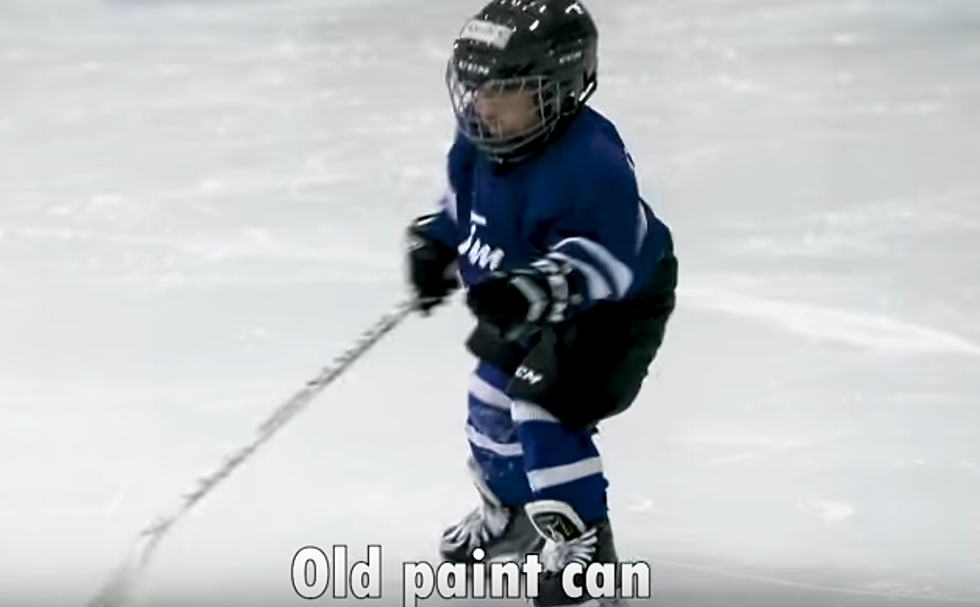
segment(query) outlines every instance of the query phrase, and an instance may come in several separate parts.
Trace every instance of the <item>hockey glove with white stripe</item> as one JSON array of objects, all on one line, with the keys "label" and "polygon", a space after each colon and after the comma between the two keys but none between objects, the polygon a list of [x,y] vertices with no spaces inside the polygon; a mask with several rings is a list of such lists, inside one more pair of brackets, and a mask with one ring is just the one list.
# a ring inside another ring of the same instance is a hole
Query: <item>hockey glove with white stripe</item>
[{"label": "hockey glove with white stripe", "polygon": [[550,260],[541,260],[528,268],[505,273],[495,272],[485,281],[471,288],[467,295],[467,304],[476,316],[498,332],[505,340],[518,340],[529,335],[546,323],[563,321],[568,308],[570,295],[566,268]]},{"label": "hockey glove with white stripe", "polygon": [[417,298],[417,309],[427,316],[432,308],[440,304],[454,291],[460,286],[455,274],[456,250],[430,237],[423,229],[432,216],[423,216],[415,220],[408,228],[408,251],[407,256],[409,281]]}]

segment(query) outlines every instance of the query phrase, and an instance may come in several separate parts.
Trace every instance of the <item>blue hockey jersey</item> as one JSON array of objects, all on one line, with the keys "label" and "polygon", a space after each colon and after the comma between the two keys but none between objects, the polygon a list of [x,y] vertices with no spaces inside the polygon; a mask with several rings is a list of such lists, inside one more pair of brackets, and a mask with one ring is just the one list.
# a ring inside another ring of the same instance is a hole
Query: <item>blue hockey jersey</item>
[{"label": "blue hockey jersey", "polygon": [[669,250],[670,232],[640,196],[632,161],[614,125],[591,107],[586,107],[558,138],[537,155],[505,171],[500,171],[459,134],[448,153],[448,188],[440,203],[440,211],[426,227],[428,235],[458,250],[459,273],[465,287],[477,284],[493,271],[527,267],[540,258],[551,257],[573,267],[571,282],[583,299],[577,311],[585,310],[599,301],[626,300],[646,286],[655,267]]}]

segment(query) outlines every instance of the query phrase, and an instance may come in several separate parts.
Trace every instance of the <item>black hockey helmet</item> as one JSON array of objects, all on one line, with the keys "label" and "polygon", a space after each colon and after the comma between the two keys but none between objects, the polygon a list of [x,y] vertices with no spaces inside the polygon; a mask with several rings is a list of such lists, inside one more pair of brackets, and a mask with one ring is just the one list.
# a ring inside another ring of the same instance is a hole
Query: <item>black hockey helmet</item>
[{"label": "black hockey helmet", "polygon": [[[460,132],[496,162],[515,161],[528,156],[550,137],[562,120],[576,114],[597,88],[597,31],[594,21],[578,0],[493,0],[463,26],[454,44],[452,56],[447,66],[446,81]],[[523,91],[529,93],[539,120],[517,132],[503,134],[481,120],[476,105],[477,96],[509,91]]]}]

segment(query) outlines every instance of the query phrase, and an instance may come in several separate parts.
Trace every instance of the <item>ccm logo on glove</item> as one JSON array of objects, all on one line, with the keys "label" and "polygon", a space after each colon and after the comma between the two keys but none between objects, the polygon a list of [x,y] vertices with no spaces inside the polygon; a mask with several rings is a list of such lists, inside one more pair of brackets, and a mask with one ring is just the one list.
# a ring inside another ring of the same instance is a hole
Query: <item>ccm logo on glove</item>
[{"label": "ccm logo on glove", "polygon": [[516,370],[515,374],[516,378],[523,380],[532,385],[536,384],[544,378],[542,374],[522,365]]}]

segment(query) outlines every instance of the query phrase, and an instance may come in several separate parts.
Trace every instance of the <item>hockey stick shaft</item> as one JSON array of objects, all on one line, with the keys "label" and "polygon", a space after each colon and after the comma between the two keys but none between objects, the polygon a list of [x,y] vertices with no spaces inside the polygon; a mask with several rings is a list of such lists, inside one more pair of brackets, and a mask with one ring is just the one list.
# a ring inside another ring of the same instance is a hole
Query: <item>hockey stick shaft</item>
[{"label": "hockey stick shaft", "polygon": [[169,513],[158,518],[139,533],[127,556],[96,595],[87,603],[85,607],[121,607],[136,578],[149,564],[160,542],[168,531],[199,502],[287,423],[299,413],[325,388],[415,309],[416,301],[410,299],[400,303],[371,327],[362,333],[359,339],[340,355],[316,377],[307,382],[301,390],[275,410],[257,429],[256,435],[252,441],[226,457],[222,464],[209,474],[199,477],[196,488],[183,496],[176,507]]}]

